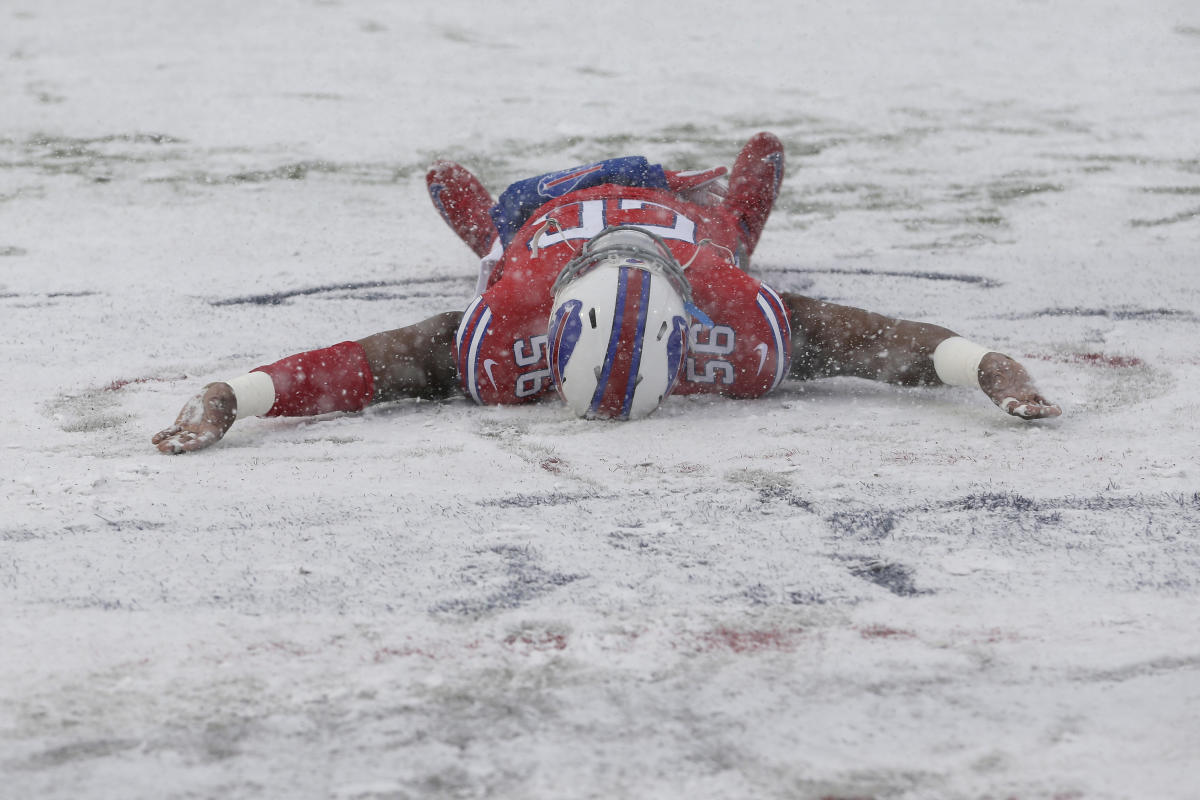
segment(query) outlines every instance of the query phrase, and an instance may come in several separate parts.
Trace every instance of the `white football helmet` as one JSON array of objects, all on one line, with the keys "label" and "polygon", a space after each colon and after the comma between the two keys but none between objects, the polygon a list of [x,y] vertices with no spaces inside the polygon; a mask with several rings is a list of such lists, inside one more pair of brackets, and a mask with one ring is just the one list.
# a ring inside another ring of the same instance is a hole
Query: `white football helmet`
[{"label": "white football helmet", "polygon": [[662,239],[647,231],[630,226],[612,226],[595,236],[564,268],[553,286],[554,302],[549,325],[548,356],[557,391],[576,415],[592,419],[637,419],[651,414],[676,386],[684,359],[690,322],[691,292],[682,268]]}]

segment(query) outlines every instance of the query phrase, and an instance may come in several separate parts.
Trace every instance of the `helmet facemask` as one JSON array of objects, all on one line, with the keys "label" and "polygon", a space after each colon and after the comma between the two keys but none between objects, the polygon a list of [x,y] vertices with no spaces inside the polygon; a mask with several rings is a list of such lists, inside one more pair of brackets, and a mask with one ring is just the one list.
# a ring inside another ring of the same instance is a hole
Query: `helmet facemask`
[{"label": "helmet facemask", "polygon": [[662,239],[639,228],[610,226],[588,242],[583,251],[565,266],[554,285],[554,306],[549,327],[549,363],[559,395],[578,416],[595,419],[634,419],[650,415],[674,388],[681,373],[690,322],[691,291],[682,268]]}]

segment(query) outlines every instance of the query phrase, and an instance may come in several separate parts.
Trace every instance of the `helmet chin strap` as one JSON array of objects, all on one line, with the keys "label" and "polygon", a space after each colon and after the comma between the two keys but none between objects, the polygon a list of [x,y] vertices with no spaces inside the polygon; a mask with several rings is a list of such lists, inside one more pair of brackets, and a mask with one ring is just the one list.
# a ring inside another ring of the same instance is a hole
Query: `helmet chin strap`
[{"label": "helmet chin strap", "polygon": [[[552,224],[561,235],[565,231],[556,218],[552,217],[548,217],[545,221],[534,233],[531,240],[531,249],[533,258],[537,258],[539,250],[539,241]],[[576,252],[575,248],[564,235],[563,241],[570,249],[572,253]]]},{"label": "helmet chin strap", "polygon": [[737,267],[737,258],[733,251],[726,247],[715,242],[709,238],[704,238],[697,243],[692,256],[686,263],[682,264],[682,268],[685,270],[693,263],[703,247],[707,245],[724,252],[733,265]]}]

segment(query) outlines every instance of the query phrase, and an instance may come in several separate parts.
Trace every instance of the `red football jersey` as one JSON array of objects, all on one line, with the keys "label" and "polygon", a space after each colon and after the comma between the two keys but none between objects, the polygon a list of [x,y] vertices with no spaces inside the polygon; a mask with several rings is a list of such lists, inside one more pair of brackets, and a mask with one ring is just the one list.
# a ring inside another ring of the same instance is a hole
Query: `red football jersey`
[{"label": "red football jersey", "polygon": [[761,396],[776,387],[788,373],[791,351],[791,333],[785,306],[777,293],[743,271],[735,262],[739,234],[732,214],[721,207],[702,207],[682,201],[669,192],[648,188],[604,185],[567,194],[543,206],[530,217],[505,250],[486,290],[467,307],[456,336],[458,368],[464,390],[480,404],[519,403],[554,391],[547,356],[547,330],[553,302],[550,288],[562,269],[587,241],[611,225],[633,225],[660,236],[686,270],[695,305],[712,319],[713,326],[692,322],[683,374],[673,393],[683,394],[706,392],[742,398]]}]

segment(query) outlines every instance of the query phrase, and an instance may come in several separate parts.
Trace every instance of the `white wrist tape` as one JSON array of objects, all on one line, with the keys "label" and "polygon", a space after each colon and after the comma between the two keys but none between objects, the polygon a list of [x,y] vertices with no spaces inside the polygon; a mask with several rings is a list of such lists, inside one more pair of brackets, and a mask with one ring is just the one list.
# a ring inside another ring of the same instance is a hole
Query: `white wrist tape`
[{"label": "white wrist tape", "polygon": [[263,372],[257,371],[225,381],[233,390],[237,406],[235,419],[241,419],[252,416],[259,416],[267,413],[273,406],[276,398],[274,385],[271,376]]},{"label": "white wrist tape", "polygon": [[939,344],[934,351],[932,359],[938,377],[944,384],[980,388],[978,369],[982,358],[992,350],[960,337],[950,337]]}]

